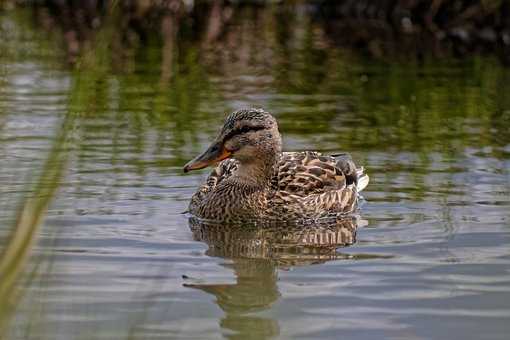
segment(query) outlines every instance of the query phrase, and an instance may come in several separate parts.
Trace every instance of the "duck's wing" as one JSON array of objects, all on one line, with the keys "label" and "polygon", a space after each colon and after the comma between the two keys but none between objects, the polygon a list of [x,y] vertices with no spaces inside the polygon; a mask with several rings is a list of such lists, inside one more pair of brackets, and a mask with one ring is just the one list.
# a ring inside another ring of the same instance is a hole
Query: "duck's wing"
[{"label": "duck's wing", "polygon": [[303,198],[304,205],[309,213],[319,215],[324,212],[326,215],[331,214],[348,214],[353,212],[357,207],[357,203],[358,193],[355,184],[351,184],[343,188],[336,190],[332,190],[317,194],[313,194]]},{"label": "duck's wing", "polygon": [[[349,162],[343,161],[344,170],[336,163],[338,160],[330,156],[324,156],[316,152],[304,151],[306,152],[287,152],[283,153],[278,166],[278,172],[274,179],[277,190],[304,197],[313,194],[319,194],[333,190],[339,190],[345,187],[352,178],[345,175],[345,169],[347,174],[351,175]],[[355,169],[354,165],[351,160],[352,166]]]},{"label": "duck's wing", "polygon": [[313,193],[306,196],[301,196],[285,191],[278,191],[273,199],[274,205],[268,208],[275,211],[271,211],[271,215],[279,215],[289,220],[306,219],[313,219],[325,217],[337,217],[349,214],[357,209],[357,202],[358,194],[354,183],[339,189],[334,189],[318,193]]},{"label": "duck's wing", "polygon": [[306,151],[308,152],[297,152],[283,153],[279,166],[277,179],[278,189],[274,197],[275,209],[281,209],[280,213],[289,218],[326,216],[331,215],[340,215],[352,213],[357,207],[358,192],[362,190],[368,183],[368,177],[364,172],[363,168],[357,168],[349,154],[340,154],[329,156],[324,156],[319,153]]}]

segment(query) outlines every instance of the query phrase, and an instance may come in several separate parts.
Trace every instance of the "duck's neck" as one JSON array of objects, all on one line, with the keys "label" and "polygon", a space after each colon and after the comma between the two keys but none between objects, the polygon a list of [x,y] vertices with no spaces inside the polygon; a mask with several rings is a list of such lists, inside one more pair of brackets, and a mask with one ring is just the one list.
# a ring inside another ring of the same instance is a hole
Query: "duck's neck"
[{"label": "duck's neck", "polygon": [[274,153],[276,154],[267,155],[263,158],[254,160],[249,162],[240,162],[238,169],[232,179],[236,184],[246,186],[262,189],[269,187],[271,185],[271,181],[277,170],[277,165],[280,158],[280,153]]}]

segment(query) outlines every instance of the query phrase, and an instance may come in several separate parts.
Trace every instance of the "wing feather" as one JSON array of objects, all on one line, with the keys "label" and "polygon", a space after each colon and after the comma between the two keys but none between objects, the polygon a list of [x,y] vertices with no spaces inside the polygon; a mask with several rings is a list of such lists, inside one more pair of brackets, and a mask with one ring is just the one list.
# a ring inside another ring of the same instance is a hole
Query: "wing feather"
[{"label": "wing feather", "polygon": [[333,190],[339,190],[346,186],[346,179],[342,171],[336,164],[335,158],[328,156],[324,156],[316,152],[304,151],[306,152],[287,152],[283,153],[278,167],[279,169],[276,181],[277,187],[279,191],[283,191],[303,197],[313,194],[318,194]]}]

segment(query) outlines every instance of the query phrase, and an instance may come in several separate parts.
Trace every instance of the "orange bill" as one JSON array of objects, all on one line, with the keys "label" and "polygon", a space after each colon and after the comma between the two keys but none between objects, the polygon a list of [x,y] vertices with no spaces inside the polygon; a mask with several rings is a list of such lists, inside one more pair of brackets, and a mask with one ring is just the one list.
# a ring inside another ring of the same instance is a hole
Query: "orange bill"
[{"label": "orange bill", "polygon": [[184,166],[183,171],[186,172],[193,170],[198,170],[217,163],[231,156],[231,152],[222,146],[220,146],[217,144],[213,144],[202,154],[190,161]]}]

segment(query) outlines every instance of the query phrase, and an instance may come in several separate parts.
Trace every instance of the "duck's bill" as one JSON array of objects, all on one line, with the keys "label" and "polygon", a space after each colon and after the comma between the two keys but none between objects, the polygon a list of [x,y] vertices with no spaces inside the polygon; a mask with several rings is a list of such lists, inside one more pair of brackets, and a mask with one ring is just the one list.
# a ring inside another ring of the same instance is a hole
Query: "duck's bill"
[{"label": "duck's bill", "polygon": [[231,152],[222,147],[220,147],[213,145],[202,154],[190,161],[184,166],[183,171],[186,172],[193,170],[203,169],[204,168],[217,163],[231,156]]}]

